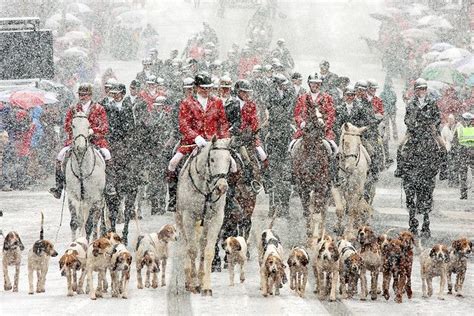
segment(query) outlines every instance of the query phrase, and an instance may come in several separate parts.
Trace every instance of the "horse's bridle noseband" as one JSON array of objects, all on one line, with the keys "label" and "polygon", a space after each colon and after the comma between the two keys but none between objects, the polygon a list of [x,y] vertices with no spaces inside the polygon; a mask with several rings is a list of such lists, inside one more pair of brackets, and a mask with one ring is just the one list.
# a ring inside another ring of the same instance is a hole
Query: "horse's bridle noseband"
[{"label": "horse's bridle noseband", "polygon": [[[344,159],[348,158],[352,158],[356,159],[356,164],[355,166],[357,167],[360,161],[361,151],[360,147],[361,145],[359,142],[357,149],[357,153],[355,154],[346,154],[344,153],[343,157]],[[342,136],[342,140],[343,142],[344,138],[345,135],[361,137],[361,134],[357,133],[344,132]],[[340,165],[339,168],[340,169],[346,173],[348,173],[348,171],[343,168]]]}]

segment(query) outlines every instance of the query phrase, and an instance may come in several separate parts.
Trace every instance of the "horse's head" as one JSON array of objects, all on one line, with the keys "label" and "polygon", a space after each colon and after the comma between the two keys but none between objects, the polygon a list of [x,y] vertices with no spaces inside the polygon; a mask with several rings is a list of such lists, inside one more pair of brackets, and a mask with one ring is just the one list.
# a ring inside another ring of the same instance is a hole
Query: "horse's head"
[{"label": "horse's head", "polygon": [[342,131],[339,145],[341,154],[343,155],[343,159],[345,167],[347,170],[355,168],[357,164],[360,155],[361,137],[362,133],[368,128],[366,127],[360,127],[355,126],[350,123],[345,123],[342,127]]},{"label": "horse's head", "polygon": [[226,193],[228,186],[227,180],[226,178],[230,168],[231,162],[231,158],[229,149],[231,141],[231,138],[223,139],[218,139],[214,136],[204,149],[207,154],[207,160],[206,162],[207,166],[208,178],[211,182],[210,185],[214,185],[215,191],[219,196]]},{"label": "horse's head", "polygon": [[322,114],[320,113],[318,109],[314,109],[314,111],[310,111],[307,121],[308,121],[306,125],[303,129],[304,134],[308,134],[311,138],[315,138],[319,139],[324,137],[325,133],[325,123]]},{"label": "horse's head", "polygon": [[87,147],[88,143],[88,139],[91,133],[90,130],[90,124],[87,115],[83,112],[77,112],[74,116],[72,120],[72,124],[73,142],[74,149],[78,151],[84,151]]}]

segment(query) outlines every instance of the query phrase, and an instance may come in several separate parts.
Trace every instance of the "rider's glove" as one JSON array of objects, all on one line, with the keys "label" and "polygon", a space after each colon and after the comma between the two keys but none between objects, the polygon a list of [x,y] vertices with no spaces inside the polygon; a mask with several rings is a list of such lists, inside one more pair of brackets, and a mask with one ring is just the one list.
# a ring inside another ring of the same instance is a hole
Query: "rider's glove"
[{"label": "rider's glove", "polygon": [[202,148],[206,146],[207,145],[207,141],[201,136],[197,136],[195,139],[195,143],[198,147]]}]

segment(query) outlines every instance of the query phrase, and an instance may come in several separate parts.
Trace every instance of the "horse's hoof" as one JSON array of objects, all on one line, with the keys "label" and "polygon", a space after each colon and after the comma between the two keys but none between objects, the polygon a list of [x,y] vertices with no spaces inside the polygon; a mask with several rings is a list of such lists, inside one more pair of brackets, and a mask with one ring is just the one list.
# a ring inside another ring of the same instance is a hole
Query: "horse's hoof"
[{"label": "horse's hoof", "polygon": [[8,285],[4,285],[4,290],[7,291],[11,290],[12,288],[12,287],[9,283]]},{"label": "horse's hoof", "polygon": [[201,295],[204,296],[212,296],[212,290],[210,289],[206,289],[202,291]]}]

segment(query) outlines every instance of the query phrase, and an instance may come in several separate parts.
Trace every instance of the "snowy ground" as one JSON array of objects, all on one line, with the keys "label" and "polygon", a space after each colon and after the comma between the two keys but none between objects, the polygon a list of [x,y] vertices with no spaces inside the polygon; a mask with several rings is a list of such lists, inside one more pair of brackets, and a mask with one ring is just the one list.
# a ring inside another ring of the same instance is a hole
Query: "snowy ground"
[{"label": "snowy ground", "polygon": [[[52,259],[46,285],[46,294],[27,295],[26,253],[39,236],[40,210],[45,213],[45,237],[53,241],[58,227],[62,203],[46,194],[47,184],[25,192],[0,192],[0,207],[4,212],[4,217],[0,219],[0,227],[5,233],[14,229],[20,234],[27,249],[23,254],[19,293],[4,292],[0,287],[0,315],[45,314],[49,315],[90,314],[179,314],[187,315],[248,314],[257,315],[270,314],[291,315],[314,314],[388,314],[470,314],[474,307],[474,260],[470,259],[464,290],[466,297],[462,299],[449,296],[443,301],[421,298],[421,281],[419,275],[419,260],[415,258],[413,277],[414,298],[401,304],[395,304],[392,299],[362,302],[357,299],[340,301],[334,303],[320,302],[313,294],[314,283],[312,275],[305,299],[300,298],[290,291],[288,285],[282,289],[280,297],[263,298],[259,292],[259,278],[254,246],[250,246],[252,259],[246,267],[246,282],[229,288],[227,271],[212,274],[213,297],[174,293],[175,286],[164,288],[137,290],[136,285],[136,273],[132,271],[128,300],[112,299],[109,295],[92,303],[85,295],[66,298],[66,279],[60,276],[57,257]],[[381,83],[384,77],[377,58],[369,54],[359,36],[376,37],[378,24],[367,17],[368,13],[376,11],[384,1],[345,1],[300,0],[296,1],[282,1],[282,7],[288,8],[288,18],[275,24],[274,38],[284,37],[295,57],[297,68],[305,76],[316,69],[320,59],[326,58],[331,61],[331,68],[336,73],[349,76],[354,80],[373,77]],[[161,57],[165,59],[172,48],[182,48],[187,37],[201,28],[201,21],[209,20],[216,29],[221,40],[221,51],[225,52],[233,42],[243,43],[244,39],[244,28],[251,11],[241,8],[227,11],[225,23],[215,17],[214,2],[203,0],[201,9],[194,11],[186,1],[149,1],[148,11],[150,19],[160,33]],[[464,235],[474,240],[474,209],[471,189],[469,200],[460,201],[458,191],[439,184],[435,192],[435,209],[432,215],[432,226],[433,242],[449,243],[453,239]],[[398,179],[393,179],[393,168],[384,173],[378,187],[375,203],[374,227],[378,233],[392,227],[398,231],[407,228],[408,216],[400,200],[400,184]],[[299,199],[293,196],[291,221],[277,220],[274,228],[282,238],[285,249],[303,241],[303,224]],[[123,82],[129,82],[141,68],[139,62],[116,62],[104,56],[101,63],[102,69],[111,66]],[[162,224],[173,222],[172,214],[151,217],[147,208],[140,225],[143,232],[156,231]],[[254,217],[255,232],[260,232],[265,226],[263,219],[268,210],[267,197],[260,195]],[[61,255],[70,240],[69,215],[66,208],[56,248]],[[168,264],[167,280],[182,279],[179,262],[175,257],[180,251],[172,246],[172,259]],[[136,237],[136,226],[132,222],[130,236],[133,244]],[[330,227],[334,222],[334,213],[331,208],[328,220]],[[397,117],[402,128],[403,104]],[[438,290],[439,282],[435,278],[434,291]]]}]

